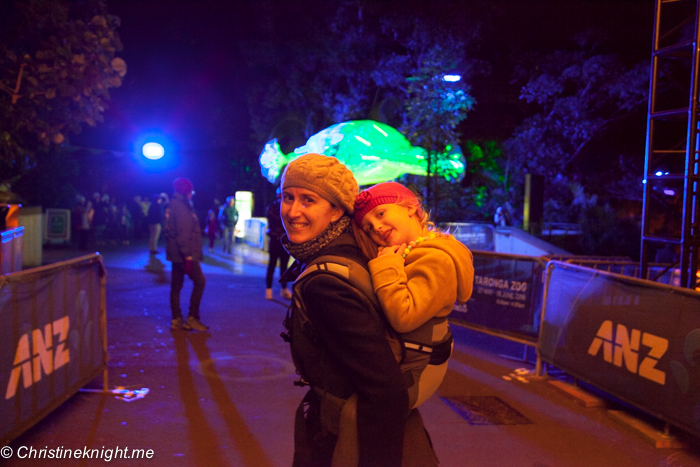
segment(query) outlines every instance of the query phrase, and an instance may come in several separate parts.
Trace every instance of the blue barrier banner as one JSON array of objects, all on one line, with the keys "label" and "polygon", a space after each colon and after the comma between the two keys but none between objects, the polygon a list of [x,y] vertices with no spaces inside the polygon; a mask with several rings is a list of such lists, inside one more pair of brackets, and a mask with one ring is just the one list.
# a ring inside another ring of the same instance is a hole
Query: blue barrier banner
[{"label": "blue barrier banner", "polygon": [[540,318],[541,300],[542,286],[541,279],[544,263],[537,258],[525,256],[473,251],[475,277],[472,298],[464,305],[456,305],[449,317],[452,322],[478,328],[483,328],[498,334],[506,335],[533,342],[537,341]]},{"label": "blue barrier banner", "polygon": [[494,233],[494,226],[489,224],[463,223],[442,223],[439,227],[450,232],[455,238],[467,246],[470,250],[493,251],[495,246]]},{"label": "blue barrier banner", "polygon": [[0,277],[0,321],[4,324],[0,341],[0,443],[14,439],[50,412],[102,372],[107,363],[106,339],[105,271],[99,254]]},{"label": "blue barrier banner", "polygon": [[541,358],[572,375],[597,387],[657,417],[696,435],[700,435],[700,293],[558,262],[549,262],[547,272],[543,321],[537,350]]}]

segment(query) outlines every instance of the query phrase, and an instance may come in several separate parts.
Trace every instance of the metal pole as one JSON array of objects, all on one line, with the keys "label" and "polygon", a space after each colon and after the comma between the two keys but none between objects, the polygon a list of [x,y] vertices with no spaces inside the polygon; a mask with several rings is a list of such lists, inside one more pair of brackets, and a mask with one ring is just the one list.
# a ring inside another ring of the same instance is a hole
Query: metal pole
[{"label": "metal pole", "polygon": [[654,122],[653,115],[656,105],[656,86],[658,66],[658,57],[656,53],[659,48],[659,38],[661,18],[661,8],[662,0],[655,0],[655,7],[654,30],[653,36],[651,72],[649,88],[649,95],[647,125],[646,151],[644,170],[644,179],[640,253],[640,263],[639,278],[643,279],[647,277],[648,259],[648,245],[646,239],[647,233],[649,212],[650,192],[650,184],[648,178],[654,148],[653,144],[654,134]]},{"label": "metal pole", "polygon": [[688,142],[686,150],[686,162],[684,182],[684,199],[682,220],[681,255],[681,286],[695,290],[697,280],[696,274],[697,234],[698,227],[697,210],[697,182],[695,178],[697,170],[698,118],[698,76],[700,61],[700,29],[698,25],[698,13],[700,9],[700,0],[696,1],[695,17],[695,30],[693,46],[693,57],[689,103]]},{"label": "metal pole", "polygon": [[[545,321],[545,312],[549,285],[551,277],[550,271],[554,266],[553,262],[550,261],[546,266],[545,281],[543,296],[542,308],[540,320],[540,330],[539,335],[541,336],[542,327]],[[536,349],[537,357],[536,361],[535,376],[540,377],[542,376],[543,364],[540,354],[539,345],[539,341]]]}]

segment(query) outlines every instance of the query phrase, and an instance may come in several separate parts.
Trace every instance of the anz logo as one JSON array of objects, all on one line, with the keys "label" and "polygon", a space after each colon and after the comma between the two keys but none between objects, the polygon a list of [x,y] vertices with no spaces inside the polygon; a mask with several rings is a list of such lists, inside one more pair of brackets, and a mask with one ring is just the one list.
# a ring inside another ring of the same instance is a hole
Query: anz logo
[{"label": "anz logo", "polygon": [[30,349],[29,333],[22,335],[18,341],[12,370],[5,396],[6,400],[14,397],[18,388],[21,377],[24,389],[41,380],[43,374],[49,375],[54,371],[70,362],[69,349],[65,347],[69,330],[69,317],[66,316],[44,326],[43,333],[41,328],[36,329],[31,332],[31,354]]},{"label": "anz logo", "polygon": [[[607,320],[601,324],[588,350],[588,355],[597,356],[602,348],[604,360],[618,367],[622,367],[623,361],[627,370],[642,377],[662,385],[666,383],[666,373],[655,367],[668,348],[668,340],[664,338],[648,333],[643,333],[636,329],[632,329],[630,333],[624,325],[618,324],[613,334],[613,321]],[[645,351],[640,362],[640,343]]]}]

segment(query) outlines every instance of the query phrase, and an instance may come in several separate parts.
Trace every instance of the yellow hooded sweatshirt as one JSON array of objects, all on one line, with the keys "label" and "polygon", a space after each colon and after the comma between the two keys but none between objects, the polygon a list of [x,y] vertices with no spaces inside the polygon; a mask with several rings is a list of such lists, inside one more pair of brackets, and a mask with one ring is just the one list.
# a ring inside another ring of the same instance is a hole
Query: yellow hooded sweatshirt
[{"label": "yellow hooded sweatshirt", "polygon": [[[450,235],[444,234],[432,239],[426,240],[413,247],[404,259],[398,254],[380,256],[370,261],[369,266],[376,295],[390,324],[411,347],[407,346],[401,366],[404,373],[410,372],[409,383],[409,395],[412,407],[417,406],[436,390],[446,371],[446,361],[438,376],[430,377],[433,381],[426,381],[420,377],[429,363],[430,355],[424,351],[415,351],[416,344],[431,346],[446,342],[452,336],[446,319],[456,302],[465,303],[472,294],[474,275],[472,255],[467,247]],[[419,381],[421,386],[421,395],[417,394]]]}]

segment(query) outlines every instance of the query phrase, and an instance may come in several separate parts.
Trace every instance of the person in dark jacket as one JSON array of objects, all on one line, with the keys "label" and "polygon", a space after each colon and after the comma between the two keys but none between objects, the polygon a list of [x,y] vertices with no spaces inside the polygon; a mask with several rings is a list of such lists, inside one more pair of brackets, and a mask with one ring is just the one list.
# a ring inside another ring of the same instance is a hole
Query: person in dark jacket
[{"label": "person in dark jacket", "polygon": [[234,238],[236,231],[236,225],[238,221],[238,212],[235,206],[235,199],[232,195],[226,198],[226,203],[221,208],[219,212],[219,221],[223,229],[223,248],[224,252],[228,252],[230,254],[232,251],[232,246],[234,242]]},{"label": "person in dark jacket", "polygon": [[[166,252],[166,259],[172,262],[170,301],[172,315],[171,330],[190,330],[205,331],[209,328],[200,322],[199,316],[201,301],[205,285],[205,278],[200,265],[202,258],[202,236],[199,222],[191,203],[191,199],[194,193],[193,185],[189,179],[181,177],[174,180],[173,185],[175,193],[170,201],[165,220]],[[180,293],[183,287],[185,274],[191,278],[194,284],[190,299],[189,314],[187,320],[183,322],[182,313],[180,306]]]},{"label": "person in dark jacket", "polygon": [[[279,260],[279,265],[280,277],[282,277],[287,270],[290,257],[289,253],[283,247],[280,239],[285,233],[284,227],[280,214],[280,209],[281,189],[277,188],[277,198],[273,202],[269,204],[266,210],[266,214],[268,225],[266,232],[269,238],[268,245],[269,259],[266,274],[266,300],[273,300],[272,283],[275,269]],[[286,281],[281,281],[281,297],[286,300],[290,300],[292,296],[290,291],[288,290]]]},{"label": "person in dark jacket", "polygon": [[137,240],[141,238],[143,233],[142,226],[144,222],[144,218],[143,211],[141,205],[141,196],[135,195],[129,203],[128,208],[131,214],[132,221],[133,227],[132,238]]},{"label": "person in dark jacket", "polygon": [[163,200],[159,193],[151,197],[151,203],[148,210],[147,219],[149,226],[149,253],[154,255],[158,253],[157,248],[158,243],[161,232],[164,215],[164,211]]},{"label": "person in dark jacket", "polygon": [[[312,386],[298,407],[295,423],[295,450],[293,467],[347,465],[387,467],[438,465],[419,413],[415,409],[409,411],[408,393],[397,359],[386,337],[388,325],[373,313],[368,298],[350,282],[321,267],[294,287],[290,337],[294,361],[303,379]],[[281,215],[286,233],[280,240],[296,261],[284,279],[295,280],[316,258],[329,255],[353,260],[366,268],[367,262],[356,242],[349,217],[354,211],[353,203],[359,188],[351,172],[335,158],[317,154],[306,154],[289,163],[282,177],[282,194]],[[349,397],[357,398],[357,430],[359,453],[358,459],[344,457],[344,452],[334,452],[336,447],[340,412]],[[297,318],[304,322],[304,327],[297,325]],[[307,322],[299,312],[303,308]],[[312,327],[314,336],[306,335]]]}]

